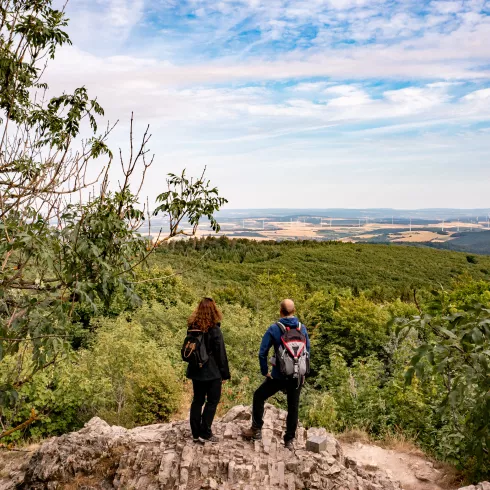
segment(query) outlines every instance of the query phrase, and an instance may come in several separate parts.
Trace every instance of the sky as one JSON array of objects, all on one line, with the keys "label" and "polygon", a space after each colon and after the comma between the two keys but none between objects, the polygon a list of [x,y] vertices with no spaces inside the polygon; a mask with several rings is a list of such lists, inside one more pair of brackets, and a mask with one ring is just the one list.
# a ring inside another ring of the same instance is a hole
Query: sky
[{"label": "sky", "polygon": [[74,44],[62,48],[46,74],[51,89],[62,92],[84,84],[106,109],[105,119],[119,122],[108,143],[127,151],[128,121],[133,110],[138,135],[148,123],[151,127],[151,149],[156,155],[143,191],[151,197],[165,190],[165,174],[186,168],[189,175],[198,175],[205,166],[209,178],[229,201],[228,208],[360,208],[389,207],[407,209],[433,207],[490,208],[490,0],[402,0],[70,0],[66,9],[70,22],[67,30]]}]

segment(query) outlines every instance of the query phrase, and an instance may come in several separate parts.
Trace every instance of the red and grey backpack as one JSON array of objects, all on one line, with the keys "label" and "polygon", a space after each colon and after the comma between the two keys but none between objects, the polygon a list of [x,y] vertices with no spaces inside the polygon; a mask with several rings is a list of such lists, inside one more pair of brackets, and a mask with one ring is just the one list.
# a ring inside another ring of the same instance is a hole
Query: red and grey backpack
[{"label": "red and grey backpack", "polygon": [[300,322],[297,328],[292,329],[284,325],[280,322],[276,322],[282,333],[280,346],[276,347],[276,362],[282,375],[288,378],[297,379],[300,381],[309,373],[309,355],[307,349],[306,337],[301,330],[302,325]]}]

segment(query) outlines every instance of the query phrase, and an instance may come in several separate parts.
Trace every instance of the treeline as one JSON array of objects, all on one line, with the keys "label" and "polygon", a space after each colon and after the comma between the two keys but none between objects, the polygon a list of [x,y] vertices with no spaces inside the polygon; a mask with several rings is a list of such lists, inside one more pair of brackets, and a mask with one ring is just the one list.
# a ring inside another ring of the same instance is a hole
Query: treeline
[{"label": "treeline", "polygon": [[356,244],[335,242],[291,241],[276,242],[272,241],[258,242],[243,239],[209,238],[176,241],[159,248],[153,260],[155,264],[166,264],[178,271],[193,271],[188,274],[190,283],[203,290],[216,287],[232,289],[238,287],[243,295],[243,285],[252,283],[257,276],[263,273],[279,273],[285,269],[294,274],[299,282],[311,291],[328,286],[351,289],[356,294],[361,291],[376,300],[385,301],[398,298],[410,302],[414,290],[447,287],[456,279],[463,275],[479,280],[490,280],[490,257],[480,257],[475,261],[464,253],[450,252],[443,253],[427,248],[381,244]]}]

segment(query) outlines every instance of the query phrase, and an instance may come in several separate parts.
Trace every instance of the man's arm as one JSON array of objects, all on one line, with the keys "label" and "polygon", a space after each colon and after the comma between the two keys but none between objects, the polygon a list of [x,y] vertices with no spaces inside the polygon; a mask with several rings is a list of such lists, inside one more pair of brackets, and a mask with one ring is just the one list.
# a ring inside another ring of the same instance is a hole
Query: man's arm
[{"label": "man's arm", "polygon": [[310,341],[306,327],[306,326],[303,325],[303,332],[306,338],[306,344],[307,352],[310,353]]},{"label": "man's arm", "polygon": [[260,347],[259,352],[259,360],[261,372],[262,376],[267,376],[268,372],[268,359],[267,359],[269,351],[273,344],[273,339],[272,335],[270,331],[271,327],[269,328],[263,337]]}]

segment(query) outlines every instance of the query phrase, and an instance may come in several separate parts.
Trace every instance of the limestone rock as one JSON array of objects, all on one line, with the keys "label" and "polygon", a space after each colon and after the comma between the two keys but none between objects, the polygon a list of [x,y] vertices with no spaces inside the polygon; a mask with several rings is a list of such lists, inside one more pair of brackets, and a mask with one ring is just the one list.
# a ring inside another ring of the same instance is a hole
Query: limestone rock
[{"label": "limestone rock", "polygon": [[[371,474],[363,470],[352,460],[345,461],[340,445],[333,436],[322,430],[308,430],[308,437],[321,437],[326,439],[326,451],[319,453],[306,452],[306,431],[300,426],[294,451],[286,450],[282,441],[285,428],[286,413],[267,404],[264,419],[264,440],[252,443],[241,438],[241,430],[249,427],[251,416],[250,407],[236,406],[214,424],[213,430],[220,439],[218,444],[207,443],[203,445],[193,443],[187,421],[141,427],[130,430],[110,425],[97,418],[92,419],[82,430],[48,440],[32,453],[16,456],[9,461],[0,454],[0,490],[60,490],[65,487],[95,490],[129,489],[138,490],[193,490],[202,489],[225,490],[325,489],[342,488],[353,490],[369,489],[400,490],[400,484],[381,470]],[[485,483],[466,490],[490,490]]]},{"label": "limestone rock", "polygon": [[307,439],[306,445],[306,449],[309,451],[317,453],[320,453],[327,450],[327,438],[325,437],[315,436]]}]

